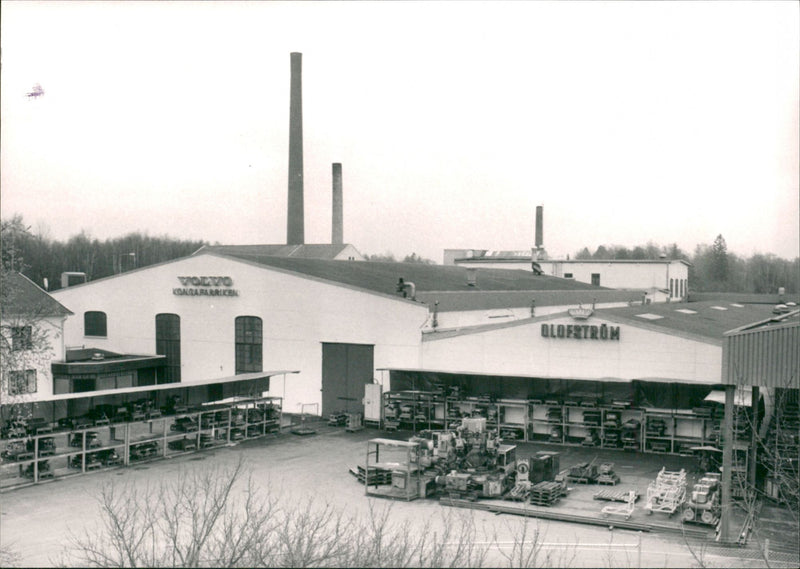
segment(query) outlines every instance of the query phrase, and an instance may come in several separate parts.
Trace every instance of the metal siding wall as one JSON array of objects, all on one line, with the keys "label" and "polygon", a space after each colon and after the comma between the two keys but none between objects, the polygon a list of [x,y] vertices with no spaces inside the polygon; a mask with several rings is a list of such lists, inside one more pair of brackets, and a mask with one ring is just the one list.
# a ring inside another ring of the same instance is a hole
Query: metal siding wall
[{"label": "metal siding wall", "polygon": [[737,384],[741,383],[766,387],[789,387],[800,388],[800,323],[793,323],[789,325],[782,325],[738,333],[725,338],[726,346],[726,366],[723,382],[729,384]]}]

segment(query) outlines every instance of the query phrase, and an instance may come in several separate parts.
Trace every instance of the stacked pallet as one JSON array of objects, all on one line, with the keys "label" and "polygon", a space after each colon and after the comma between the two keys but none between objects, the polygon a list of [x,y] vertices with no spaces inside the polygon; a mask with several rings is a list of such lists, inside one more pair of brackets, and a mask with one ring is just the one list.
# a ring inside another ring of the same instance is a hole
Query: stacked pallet
[{"label": "stacked pallet", "polygon": [[531,486],[529,500],[531,504],[548,507],[554,504],[560,497],[562,493],[562,487],[560,483],[551,481],[544,481]]},{"label": "stacked pallet", "polygon": [[368,478],[368,485],[390,485],[392,482],[392,470],[375,467],[370,467],[368,472],[363,465],[358,465],[356,469],[351,468],[350,473],[357,477],[360,483],[365,484],[365,478]]}]

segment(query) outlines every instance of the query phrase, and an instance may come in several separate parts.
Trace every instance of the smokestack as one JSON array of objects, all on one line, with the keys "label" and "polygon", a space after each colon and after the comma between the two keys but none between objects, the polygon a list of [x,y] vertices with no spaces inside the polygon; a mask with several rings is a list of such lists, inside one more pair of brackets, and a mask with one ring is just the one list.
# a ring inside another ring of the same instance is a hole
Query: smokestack
[{"label": "smokestack", "polygon": [[302,54],[295,52],[290,53],[291,61],[290,114],[288,200],[287,215],[287,244],[304,244],[303,167],[302,112]]},{"label": "smokestack", "polygon": [[543,244],[543,206],[537,206],[536,209],[535,234],[535,245],[537,249],[541,248]]},{"label": "smokestack", "polygon": [[342,167],[341,163],[332,163],[332,170],[333,183],[332,194],[332,244],[343,244],[343,200],[342,177]]}]

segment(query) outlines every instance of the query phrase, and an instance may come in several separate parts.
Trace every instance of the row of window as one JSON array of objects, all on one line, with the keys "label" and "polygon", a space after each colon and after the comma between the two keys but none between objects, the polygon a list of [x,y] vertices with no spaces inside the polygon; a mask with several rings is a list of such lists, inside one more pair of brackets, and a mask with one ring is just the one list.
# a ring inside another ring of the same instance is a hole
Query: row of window
[{"label": "row of window", "polygon": [[[263,372],[263,332],[262,319],[255,316],[240,316],[235,318],[235,373]],[[180,381],[181,362],[180,357],[180,316],[176,314],[162,313],[155,316],[156,336],[156,354],[166,356],[167,363],[165,371],[165,382],[175,382]],[[105,313],[100,311],[86,311],[84,315],[84,336],[107,337],[107,318]]]},{"label": "row of window", "polygon": [[670,278],[670,297],[678,297],[682,298],[688,294],[688,279],[678,279]]}]

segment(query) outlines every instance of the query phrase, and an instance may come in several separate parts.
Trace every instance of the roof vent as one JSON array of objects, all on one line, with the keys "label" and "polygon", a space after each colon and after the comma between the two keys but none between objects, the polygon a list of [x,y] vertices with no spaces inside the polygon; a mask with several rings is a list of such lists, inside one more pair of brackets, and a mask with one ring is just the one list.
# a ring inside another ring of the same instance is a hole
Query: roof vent
[{"label": "roof vent", "polygon": [[476,287],[477,272],[477,268],[466,268],[467,276],[467,285],[471,287]]},{"label": "roof vent", "polygon": [[102,353],[98,352],[94,352],[91,357],[92,360],[97,361],[102,360],[104,359],[104,355]]}]

